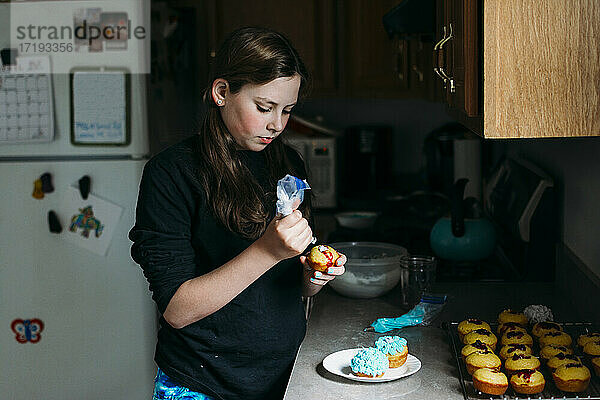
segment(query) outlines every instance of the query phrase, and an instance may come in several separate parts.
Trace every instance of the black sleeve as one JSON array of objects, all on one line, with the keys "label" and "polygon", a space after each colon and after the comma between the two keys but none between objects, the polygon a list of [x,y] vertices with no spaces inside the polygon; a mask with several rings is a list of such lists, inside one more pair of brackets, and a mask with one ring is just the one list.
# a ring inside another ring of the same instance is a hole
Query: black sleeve
[{"label": "black sleeve", "polygon": [[160,312],[163,313],[174,294],[182,283],[195,277],[195,254],[191,242],[191,216],[193,208],[193,201],[177,168],[168,163],[151,160],[145,166],[140,185],[136,213],[136,221],[128,236],[133,243],[131,250],[132,257],[142,268]]}]

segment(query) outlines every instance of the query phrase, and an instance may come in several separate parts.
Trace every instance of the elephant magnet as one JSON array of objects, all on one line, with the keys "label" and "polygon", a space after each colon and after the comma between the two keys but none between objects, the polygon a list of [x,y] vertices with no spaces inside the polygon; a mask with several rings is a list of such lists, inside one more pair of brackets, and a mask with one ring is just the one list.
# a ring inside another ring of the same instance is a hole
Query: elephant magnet
[{"label": "elephant magnet", "polygon": [[91,205],[90,205],[79,209],[79,214],[73,215],[69,228],[70,232],[75,232],[79,229],[81,229],[81,235],[86,238],[88,238],[91,230],[95,231],[95,237],[98,238],[101,236],[104,226],[99,220],[94,217],[94,213]]}]

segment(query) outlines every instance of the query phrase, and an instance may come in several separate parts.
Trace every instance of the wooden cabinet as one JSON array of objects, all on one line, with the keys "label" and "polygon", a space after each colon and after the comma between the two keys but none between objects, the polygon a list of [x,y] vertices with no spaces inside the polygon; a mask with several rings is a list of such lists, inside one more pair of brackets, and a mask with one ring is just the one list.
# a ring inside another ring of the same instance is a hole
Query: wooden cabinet
[{"label": "wooden cabinet", "polygon": [[576,0],[569,2],[546,0],[536,2],[520,0],[447,0],[438,2],[438,40],[434,52],[434,68],[445,83],[444,97],[453,116],[471,129],[487,138],[508,138],[595,136],[600,135],[600,54],[597,43],[600,36],[600,10],[595,0]]},{"label": "wooden cabinet", "polygon": [[211,54],[216,51],[220,43],[228,33],[240,27],[247,26],[260,26],[270,28],[280,32],[287,36],[301,55],[313,78],[313,95],[321,95],[334,94],[339,90],[338,69],[336,4],[335,0],[308,0],[304,1],[286,0],[264,0],[258,1],[236,0],[208,1],[208,11],[211,16],[210,32]]},{"label": "wooden cabinet", "polygon": [[409,38],[390,38],[384,28],[382,21],[383,15],[399,4],[398,0],[373,1],[367,0],[348,0],[339,2],[340,28],[341,43],[343,47],[341,71],[344,94],[350,96],[364,97],[425,98],[432,100],[435,94],[433,77],[429,73],[427,65],[431,65],[432,55],[431,35],[414,35]]},{"label": "wooden cabinet", "polygon": [[205,2],[210,23],[208,28],[211,53],[215,51],[226,34],[239,27],[251,25],[268,27],[284,33],[296,47],[313,76],[313,97],[385,97],[402,98],[410,97],[431,98],[435,94],[432,77],[427,73],[432,57],[431,36],[425,39],[417,37],[408,40],[390,39],[384,29],[382,19],[385,13],[398,4],[399,0],[308,0],[304,1],[286,0],[262,0],[258,2],[250,2],[242,0],[213,0]]},{"label": "wooden cabinet", "polygon": [[341,43],[343,47],[341,71],[343,75],[343,82],[346,95],[362,97],[427,97],[429,92],[433,93],[431,86],[433,79],[425,68],[431,61],[431,40],[418,37],[408,39],[390,38],[384,28],[381,18],[397,4],[398,0],[385,0],[373,2],[372,0],[347,0],[339,3]]}]

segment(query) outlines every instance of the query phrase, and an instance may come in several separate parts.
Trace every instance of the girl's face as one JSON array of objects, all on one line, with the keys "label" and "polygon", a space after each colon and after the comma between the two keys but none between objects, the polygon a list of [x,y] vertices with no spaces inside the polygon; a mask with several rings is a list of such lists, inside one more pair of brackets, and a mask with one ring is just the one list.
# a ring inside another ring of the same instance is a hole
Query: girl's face
[{"label": "girl's face", "polygon": [[265,84],[259,85],[248,84],[243,86],[239,92],[234,94],[230,93],[228,84],[219,91],[219,79],[213,85],[213,97],[223,100],[223,106],[220,107],[221,115],[226,126],[240,148],[253,151],[261,151],[284,130],[293,107],[296,103],[301,80],[299,76],[278,78]]}]

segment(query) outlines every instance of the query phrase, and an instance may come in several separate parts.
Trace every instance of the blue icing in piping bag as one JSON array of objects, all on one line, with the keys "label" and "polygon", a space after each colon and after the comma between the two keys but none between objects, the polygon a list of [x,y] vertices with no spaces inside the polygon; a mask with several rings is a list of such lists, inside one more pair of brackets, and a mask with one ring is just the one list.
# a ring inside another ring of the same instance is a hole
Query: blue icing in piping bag
[{"label": "blue icing in piping bag", "polygon": [[429,325],[434,318],[440,313],[447,300],[447,295],[423,295],[420,302],[408,312],[399,317],[393,318],[380,318],[375,321],[368,327],[363,330],[366,331],[374,331],[378,333],[384,333],[396,329],[401,329],[408,326],[425,325],[423,326]]}]

